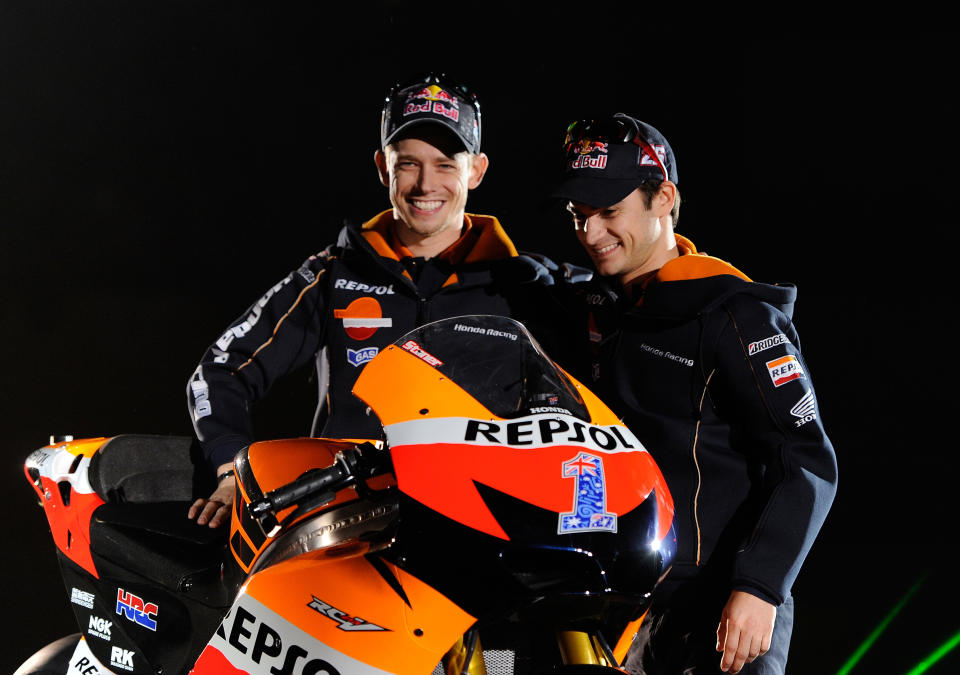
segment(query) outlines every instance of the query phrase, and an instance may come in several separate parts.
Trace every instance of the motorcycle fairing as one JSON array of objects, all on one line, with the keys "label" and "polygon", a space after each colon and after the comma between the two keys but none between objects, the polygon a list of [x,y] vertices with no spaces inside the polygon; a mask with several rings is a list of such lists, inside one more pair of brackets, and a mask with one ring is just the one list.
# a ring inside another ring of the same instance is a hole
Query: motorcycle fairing
[{"label": "motorcycle fairing", "polygon": [[[273,672],[283,673],[320,672],[379,675],[383,673],[429,673],[475,619],[429,586],[391,563],[358,556],[332,560],[311,552],[260,571],[246,583],[232,609],[192,670],[196,675]],[[385,569],[401,587],[400,594],[383,575]]]},{"label": "motorcycle fairing", "polygon": [[[579,505],[578,494],[582,489],[576,476],[571,473],[571,464],[580,461],[582,472],[601,485],[605,509],[615,516],[628,513],[648,498],[654,489],[665,484],[656,464],[629,430],[621,425],[602,426],[587,424],[576,418],[564,415],[540,415],[509,420],[488,421],[459,417],[408,421],[384,427],[392,452],[394,469],[400,490],[430,508],[470,527],[505,540],[510,539],[489,511],[474,483],[480,483],[557,514],[570,514]],[[655,490],[659,502],[657,539],[662,540],[672,524],[672,505],[667,490]],[[559,436],[543,431],[565,429]],[[430,443],[415,442],[416,439],[430,439]],[[583,460],[584,456],[593,458],[593,464]],[[508,426],[516,430],[512,439]],[[602,438],[605,448],[595,441]]]},{"label": "motorcycle fairing", "polygon": [[107,439],[100,437],[49,445],[35,451],[26,460],[24,470],[39,498],[48,521],[55,544],[64,555],[95,577],[98,573],[92,558],[90,548],[90,521],[93,511],[106,502],[93,490],[87,472],[91,458]]}]

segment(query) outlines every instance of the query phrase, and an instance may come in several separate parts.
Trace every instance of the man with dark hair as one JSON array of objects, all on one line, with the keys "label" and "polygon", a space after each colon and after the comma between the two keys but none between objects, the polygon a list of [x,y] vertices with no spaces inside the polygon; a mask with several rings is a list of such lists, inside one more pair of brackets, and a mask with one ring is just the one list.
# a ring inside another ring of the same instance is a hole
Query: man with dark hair
[{"label": "man with dark hair", "polygon": [[524,310],[539,302],[539,290],[551,278],[546,267],[529,257],[520,256],[495,217],[464,213],[469,192],[480,184],[490,163],[481,149],[480,103],[472,92],[444,75],[430,74],[392,88],[382,109],[381,144],[374,157],[382,183],[388,188],[391,207],[357,228],[343,227],[336,243],[310,258],[265,293],[210,346],[187,385],[189,411],[206,458],[218,476],[218,487],[208,499],[197,499],[187,514],[202,525],[218,526],[228,519],[236,481],[231,473],[235,453],[253,441],[251,407],[266,394],[276,380],[315,359],[321,390],[313,434],[341,438],[381,438],[379,423],[350,392],[362,367],[385,347],[418,325],[443,318],[473,313],[528,317]]},{"label": "man with dark hair", "polygon": [[791,318],[796,287],[755,283],[731,264],[699,252],[691,241],[673,232],[680,202],[675,155],[666,139],[654,127],[622,113],[608,118],[571,124],[565,141],[566,165],[562,183],[553,195],[564,201],[573,217],[577,237],[601,276],[577,289],[584,320],[584,352],[589,355],[582,375],[644,444],[664,472],[676,506],[677,551],[672,568],[660,586],[626,661],[627,670],[645,675],[718,672],[784,673],[793,619],[791,587],[831,505],[837,486],[836,456],[822,425],[812,383]]}]

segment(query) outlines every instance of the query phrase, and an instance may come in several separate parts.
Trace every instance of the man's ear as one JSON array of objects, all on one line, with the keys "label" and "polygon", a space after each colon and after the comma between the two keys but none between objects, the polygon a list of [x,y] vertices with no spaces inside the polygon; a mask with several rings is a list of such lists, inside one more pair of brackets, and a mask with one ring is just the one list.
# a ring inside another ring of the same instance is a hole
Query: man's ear
[{"label": "man's ear", "polygon": [[390,183],[389,172],[387,166],[387,162],[385,154],[383,150],[377,150],[374,156],[374,160],[377,167],[381,182],[384,186],[389,187]]},{"label": "man's ear", "polygon": [[468,188],[473,189],[479,186],[489,166],[489,159],[485,153],[480,153],[472,157],[472,164],[470,170],[470,178],[468,182]]},{"label": "man's ear", "polygon": [[670,214],[673,209],[676,200],[677,192],[677,186],[670,180],[662,182],[657,193],[654,197],[653,206],[657,216],[660,217]]}]

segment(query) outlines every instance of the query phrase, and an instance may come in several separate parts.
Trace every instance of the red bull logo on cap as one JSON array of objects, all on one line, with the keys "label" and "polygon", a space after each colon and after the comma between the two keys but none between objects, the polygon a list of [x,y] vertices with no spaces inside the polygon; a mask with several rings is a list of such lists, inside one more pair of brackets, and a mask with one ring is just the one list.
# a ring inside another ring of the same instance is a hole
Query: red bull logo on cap
[{"label": "red bull logo on cap", "polygon": [[600,152],[606,154],[608,151],[608,143],[604,142],[587,139],[582,139],[575,145],[574,150],[579,154],[590,154],[594,152]]},{"label": "red bull logo on cap", "polygon": [[574,143],[570,149],[569,154],[575,154],[576,156],[569,164],[570,169],[588,168],[593,169],[606,169],[608,157],[608,143],[585,138]]},{"label": "red bull logo on cap", "polygon": [[457,98],[447,92],[437,85],[431,85],[409,94],[403,110],[403,116],[419,113],[432,113],[441,115],[457,122],[459,118],[459,102]]}]

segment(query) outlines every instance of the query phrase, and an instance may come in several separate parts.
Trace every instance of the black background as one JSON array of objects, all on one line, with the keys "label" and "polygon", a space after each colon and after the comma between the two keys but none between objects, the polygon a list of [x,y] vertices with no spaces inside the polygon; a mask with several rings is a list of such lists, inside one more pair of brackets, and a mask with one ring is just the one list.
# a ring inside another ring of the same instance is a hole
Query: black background
[{"label": "black background", "polygon": [[[483,106],[483,142],[492,164],[484,183],[471,195],[470,211],[497,214],[519,247],[585,263],[564,215],[541,204],[557,168],[557,148],[570,119],[626,111],[659,127],[677,153],[683,203],[678,228],[706,252],[729,260],[757,280],[799,285],[795,320],[817,389],[822,417],[838,451],[841,478],[837,501],[794,590],[797,612],[790,671],[834,674],[909,588],[921,587],[853,672],[904,673],[960,630],[950,551],[954,531],[953,280],[955,158],[957,154],[954,45],[936,38],[876,39],[752,32],[725,26],[706,39],[638,22],[597,1],[569,13],[518,21],[497,5],[460,6],[454,19],[441,6],[375,1],[334,17],[319,3],[35,1],[0,4],[0,231],[2,478],[6,507],[2,569],[6,645],[0,652],[4,673],[55,637],[76,631],[43,516],[22,473],[22,460],[52,434],[189,433],[184,386],[203,350],[235,316],[308,255],[328,244],[343,218],[363,221],[389,205],[372,163],[383,95],[394,80],[425,69],[446,69],[478,90]],[[292,384],[262,411],[263,437],[307,433],[312,385]],[[954,655],[930,672],[957,672]]]}]

